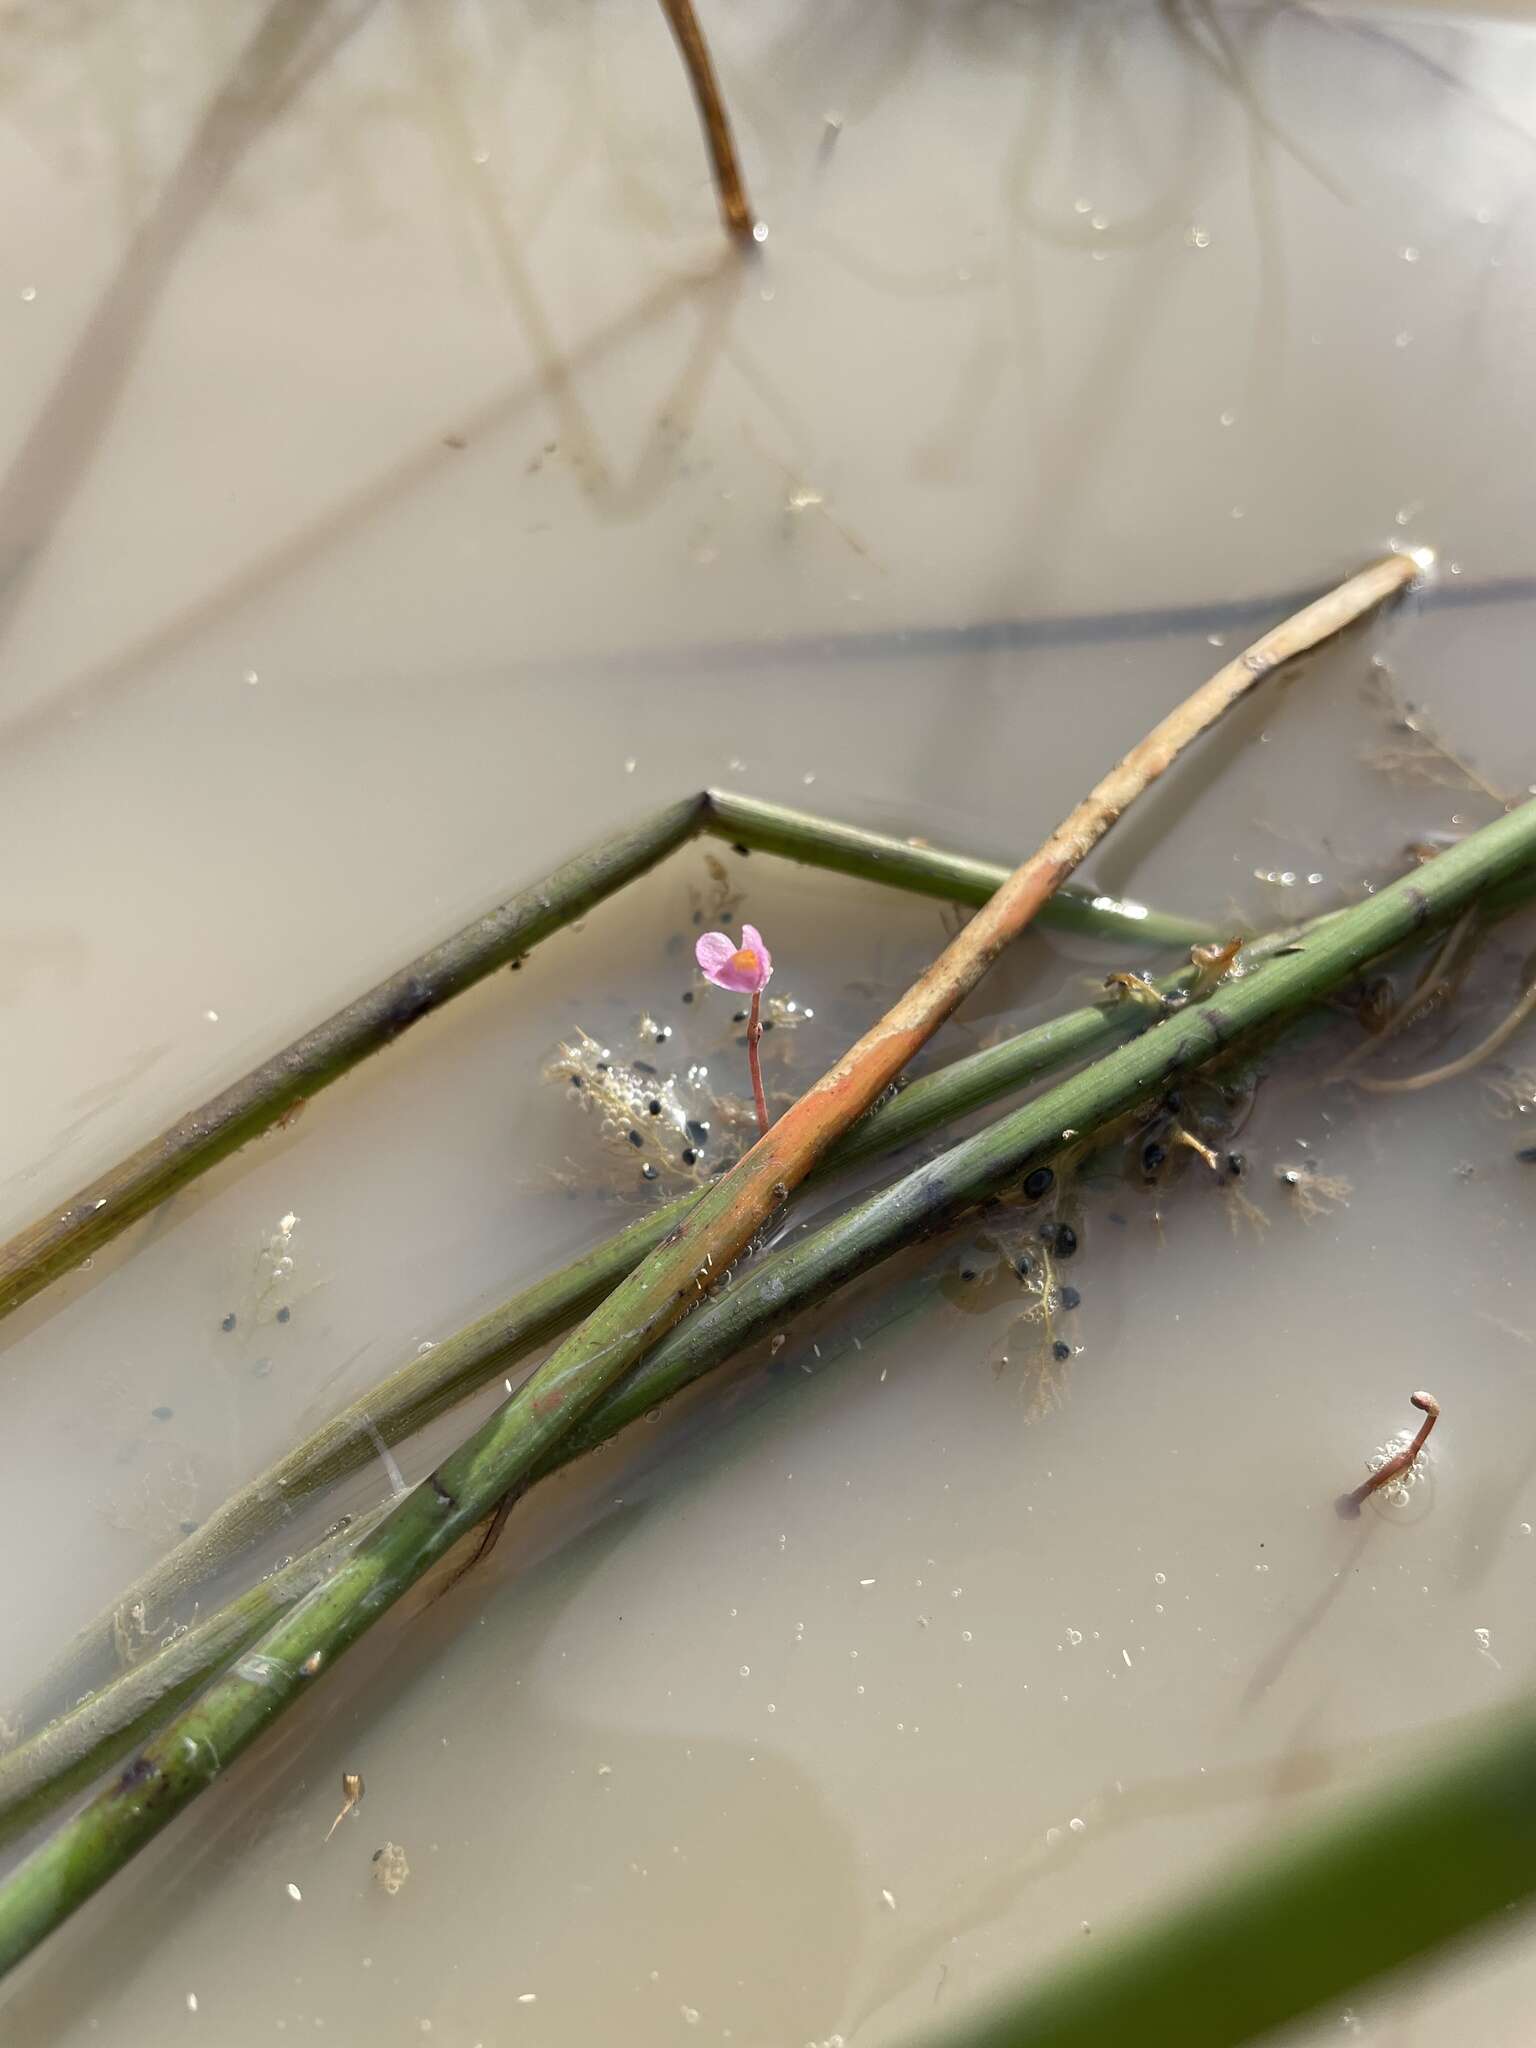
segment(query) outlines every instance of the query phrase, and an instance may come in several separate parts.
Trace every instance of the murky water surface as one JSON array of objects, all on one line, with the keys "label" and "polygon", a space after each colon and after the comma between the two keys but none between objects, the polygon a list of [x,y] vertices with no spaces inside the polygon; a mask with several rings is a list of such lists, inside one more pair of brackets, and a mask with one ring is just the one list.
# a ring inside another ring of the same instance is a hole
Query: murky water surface
[{"label": "murky water surface", "polygon": [[[438,935],[649,805],[712,782],[996,857],[1018,853],[1248,629],[1392,543],[1438,550],[1433,590],[1254,701],[1113,835],[1093,873],[1172,910],[1265,926],[1349,899],[1421,837],[1482,822],[1536,779],[1529,710],[1535,32],[1517,19],[1411,10],[713,4],[706,11],[768,240],[748,264],[722,251],[687,90],[652,10],[275,3],[8,7],[0,65],[0,566],[4,1227],[12,1228]],[[493,1562],[422,1614],[393,1621],[7,1987],[6,2038],[50,2048],[188,2039],[513,2045],[888,2042],[1126,1919],[1529,1682],[1536,1495],[1536,1298],[1528,1255],[1530,1034],[1466,1080],[1394,1097],[1321,1082],[1360,1034],[1343,1016],[1272,1069],[1245,1116],[1241,1200],[1198,1164],[1150,1189],[1111,1158],[1079,1190],[1070,1290],[1050,1307],[973,1234],[897,1263],[521,1508]],[[11,1564],[0,1694],[15,1701],[73,1630],[308,1424],[673,1185],[674,1156],[607,1145],[548,1061],[578,1036],[744,1096],[730,998],[695,991],[690,942],[723,885],[697,847],[430,1021],[4,1325],[0,1541]],[[809,1081],[944,941],[942,907],[727,851],[723,887],[769,937],[798,1018],[769,1040],[771,1089]],[[1524,2040],[1533,1965],[1516,1945],[1318,2022],[1394,2043]],[[1023,943],[934,1048],[947,1055],[1064,1007],[1139,956],[1045,934]],[[1378,1056],[1406,1074],[1465,1050],[1519,994],[1529,925],[1487,943],[1462,1003]],[[1445,1410],[1422,1487],[1348,1525],[1331,1511],[1428,1384]],[[415,1477],[489,1396],[399,1453]],[[1471,775],[1400,722],[1411,702]],[[341,1490],[354,1507],[388,1491],[382,1465]],[[367,1795],[327,1842],[349,1772]]]}]

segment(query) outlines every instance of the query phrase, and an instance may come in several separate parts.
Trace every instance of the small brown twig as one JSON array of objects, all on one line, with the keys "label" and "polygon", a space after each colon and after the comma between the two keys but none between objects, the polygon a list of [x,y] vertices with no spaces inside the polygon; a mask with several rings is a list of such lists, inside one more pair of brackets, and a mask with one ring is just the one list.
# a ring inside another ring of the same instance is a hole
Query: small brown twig
[{"label": "small brown twig", "polygon": [[727,230],[741,241],[753,241],[755,220],[743,185],[730,126],[709,51],[690,0],[660,0],[677,43],[691,83],[712,160],[721,214]]},{"label": "small brown twig", "polygon": [[763,1029],[760,1019],[761,990],[753,992],[747,1033],[750,1069],[753,1087],[759,1135],[765,1137],[770,1127],[761,1070],[759,1049]]},{"label": "small brown twig", "polygon": [[1427,1440],[1439,1415],[1439,1406],[1432,1394],[1421,1390],[1410,1395],[1411,1405],[1423,1412],[1426,1418],[1410,1444],[1387,1461],[1356,1488],[1340,1497],[1336,1504],[1341,1517],[1352,1518],[1358,1515],[1364,1502],[1372,1494],[1411,1468]]}]

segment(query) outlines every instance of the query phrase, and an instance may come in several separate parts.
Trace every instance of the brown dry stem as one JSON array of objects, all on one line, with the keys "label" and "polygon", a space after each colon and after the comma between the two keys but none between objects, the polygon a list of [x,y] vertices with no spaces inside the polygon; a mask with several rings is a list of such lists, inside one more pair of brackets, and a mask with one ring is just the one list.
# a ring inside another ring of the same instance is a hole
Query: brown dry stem
[{"label": "brown dry stem", "polygon": [[728,232],[741,241],[752,242],[755,223],[739,169],[731,127],[707,45],[690,0],[660,0],[687,70],[711,157],[721,215]]}]

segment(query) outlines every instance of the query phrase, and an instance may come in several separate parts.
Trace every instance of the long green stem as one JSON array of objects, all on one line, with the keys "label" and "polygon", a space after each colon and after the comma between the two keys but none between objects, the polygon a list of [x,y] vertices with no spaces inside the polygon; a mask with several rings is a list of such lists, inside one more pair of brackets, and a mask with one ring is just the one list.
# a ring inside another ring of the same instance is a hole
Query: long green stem
[{"label": "long green stem", "polygon": [[[386,1377],[233,1494],[194,1531],[131,1584],[71,1642],[36,1690],[46,1710],[95,1683],[133,1609],[166,1613],[292,1515],[298,1503],[377,1458],[380,1444],[392,1447],[562,1331],[611,1291],[679,1222],[697,1196],[692,1191],[647,1214],[544,1279],[521,1291]],[[1117,999],[1084,1006],[920,1078],[861,1119],[828,1154],[817,1178],[896,1150],[1015,1090],[1146,1028],[1151,1014],[1137,1002]],[[0,1758],[0,1834],[12,1804],[30,1793],[38,1771],[51,1772],[58,1745],[43,1753],[44,1729],[33,1744]],[[1287,930],[1254,942],[1242,957],[1253,964],[1296,936]],[[1158,985],[1170,996],[1187,990],[1195,971],[1187,966]],[[94,1727],[89,1714],[75,1725],[84,1732]]]},{"label": "long green stem", "polygon": [[1087,1946],[1060,1968],[969,2019],[921,2037],[922,2048],[1096,2048],[1132,2040],[1141,2048],[1237,2048],[1485,1925],[1509,1923],[1510,1910],[1536,1893],[1536,1704],[1486,1717],[1474,1735],[1395,1775],[1390,1787],[1305,1830],[1270,1830],[1268,1848],[1124,1937]]},{"label": "long green stem", "polygon": [[569,862],[413,961],[206,1102],[0,1247],[0,1315],[6,1315],[121,1232],[133,1221],[441,1005],[578,917],[698,833],[708,801],[698,794],[663,809]]},{"label": "long green stem", "polygon": [[[855,827],[730,792],[708,791],[709,816],[704,829],[715,837],[737,845],[954,903],[978,906],[988,901],[1009,875],[1004,866]],[[1041,923],[1094,936],[1136,940],[1148,946],[1181,949],[1217,936],[1210,925],[1153,910],[1139,903],[1068,884],[1040,912]]]},{"label": "long green stem", "polygon": [[[900,888],[971,904],[985,902],[1009,871],[721,792],[700,792],[653,813],[574,859],[415,959],[196,1109],[0,1246],[0,1317],[4,1317],[126,1229],[135,1220],[446,1002],[584,914],[699,833],[782,853],[790,859],[889,882]],[[1061,889],[1040,920],[1106,937],[1155,945],[1186,945],[1211,935],[1208,929],[1078,889]]]},{"label": "long green stem", "polygon": [[[697,1197],[690,1192],[659,1208],[400,1367],[241,1488],[195,1531],[125,1589],[70,1645],[35,1692],[44,1704],[78,1695],[113,1652],[136,1612],[167,1613],[291,1516],[300,1502],[378,1457],[380,1444],[392,1447],[567,1327],[670,1231]],[[166,1650],[137,1663],[0,1757],[0,1840],[9,1839],[107,1766],[156,1716],[169,1710],[292,1603],[283,1586],[300,1580],[274,1577],[211,1618],[195,1623]],[[922,1077],[862,1119],[829,1154],[818,1178],[901,1148],[1037,1079],[1149,1027],[1150,1013],[1134,1001],[1114,1000],[1083,1007]],[[578,1449],[622,1427],[631,1413],[620,1388],[604,1402]],[[1270,933],[1244,950],[1241,965],[1254,967],[1310,927]],[[1186,992],[1195,973],[1189,967],[1157,984],[1167,997]],[[666,1397],[641,1377],[642,1407]],[[690,1337],[705,1328],[710,1310],[689,1325]],[[221,1618],[232,1611],[240,1617],[233,1635]]]},{"label": "long green stem", "polygon": [[16,1837],[98,1777],[110,1763],[272,1625],[279,1616],[323,1580],[390,1508],[387,1499],[330,1533],[128,1669],[0,1760],[0,1843]]},{"label": "long green stem", "polygon": [[[1006,1189],[1080,1135],[1156,1096],[1179,1076],[1319,996],[1363,965],[1536,859],[1536,802],[1491,824],[1418,872],[1330,919],[1297,952],[1282,954],[1148,1031],[1014,1113],[913,1171],[807,1241],[751,1265],[743,1282],[672,1330],[662,1347],[604,1399],[628,1414],[702,1372],[706,1341],[731,1350],[967,1206]],[[197,1701],[182,1709],[108,1788],[59,1829],[0,1888],[0,1971],[10,1967],[132,1857],[508,1493],[553,1460],[561,1433],[548,1427],[562,1372],[558,1355],[391,1513],[328,1578],[277,1624]],[[595,1410],[567,1450],[597,1426]]]}]

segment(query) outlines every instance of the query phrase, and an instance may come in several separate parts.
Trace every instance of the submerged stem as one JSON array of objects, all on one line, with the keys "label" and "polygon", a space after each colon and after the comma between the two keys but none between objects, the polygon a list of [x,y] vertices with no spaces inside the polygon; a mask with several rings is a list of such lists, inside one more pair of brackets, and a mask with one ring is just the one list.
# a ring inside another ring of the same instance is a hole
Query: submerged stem
[{"label": "submerged stem", "polygon": [[1436,1068],[1405,1077],[1357,1076],[1354,1084],[1364,1090],[1376,1093],[1395,1093],[1414,1092],[1460,1077],[1474,1070],[1503,1046],[1536,1010],[1536,976],[1516,1005],[1480,1043],[1461,1056]]}]

